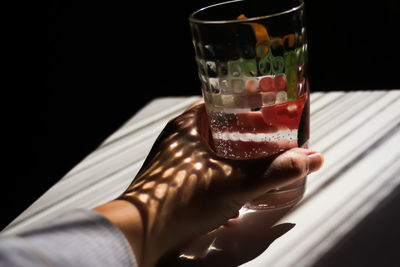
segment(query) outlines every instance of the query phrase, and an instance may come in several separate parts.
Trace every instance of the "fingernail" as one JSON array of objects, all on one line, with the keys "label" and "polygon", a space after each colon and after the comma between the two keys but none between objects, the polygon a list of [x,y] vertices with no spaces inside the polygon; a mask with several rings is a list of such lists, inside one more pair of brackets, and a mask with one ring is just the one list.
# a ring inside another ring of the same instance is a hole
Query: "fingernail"
[{"label": "fingernail", "polygon": [[322,167],[324,160],[324,158],[321,153],[315,152],[311,154],[308,154],[309,162],[309,171],[308,173],[314,172],[318,170]]},{"label": "fingernail", "polygon": [[310,149],[305,150],[308,152],[306,152],[307,156],[317,153],[319,153],[317,151]]}]

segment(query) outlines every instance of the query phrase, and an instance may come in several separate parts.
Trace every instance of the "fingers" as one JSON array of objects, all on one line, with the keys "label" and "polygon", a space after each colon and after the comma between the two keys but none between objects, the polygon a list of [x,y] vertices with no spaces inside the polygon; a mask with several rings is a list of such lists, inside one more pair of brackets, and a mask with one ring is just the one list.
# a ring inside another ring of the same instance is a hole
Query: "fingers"
[{"label": "fingers", "polygon": [[293,182],[297,179],[302,178],[309,174],[318,170],[322,167],[324,159],[322,155],[315,151],[307,149],[299,148],[294,148],[283,153],[276,158],[271,164],[266,173],[265,177],[265,181],[269,183],[268,187],[279,187],[284,186]]},{"label": "fingers", "polygon": [[308,154],[309,163],[309,167],[308,174],[319,170],[322,166],[324,162],[324,158],[323,155],[317,152],[313,151],[313,153]]}]

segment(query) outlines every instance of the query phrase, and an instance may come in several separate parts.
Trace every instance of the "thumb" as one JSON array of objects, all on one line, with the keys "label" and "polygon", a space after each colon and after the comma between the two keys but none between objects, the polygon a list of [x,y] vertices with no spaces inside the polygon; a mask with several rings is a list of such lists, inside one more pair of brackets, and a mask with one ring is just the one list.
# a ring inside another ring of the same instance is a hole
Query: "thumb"
[{"label": "thumb", "polygon": [[323,164],[324,159],[322,154],[312,150],[300,148],[295,148],[288,150],[274,158],[269,164],[267,168],[263,173],[259,179],[251,179],[251,177],[246,178],[250,191],[250,197],[257,197],[268,191],[291,184],[313,172],[319,170]]},{"label": "thumb", "polygon": [[307,175],[318,170],[322,167],[324,159],[322,154],[312,150],[300,148],[293,148],[283,153],[274,159],[270,166],[267,170],[265,174],[264,180],[268,185],[268,187],[276,188],[277,187],[281,187],[294,182],[298,179],[303,178]]}]

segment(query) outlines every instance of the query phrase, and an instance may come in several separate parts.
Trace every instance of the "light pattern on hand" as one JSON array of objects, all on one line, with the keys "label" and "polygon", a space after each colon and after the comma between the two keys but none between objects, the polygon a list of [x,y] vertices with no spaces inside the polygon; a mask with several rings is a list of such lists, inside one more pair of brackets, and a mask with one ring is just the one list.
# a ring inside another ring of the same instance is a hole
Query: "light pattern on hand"
[{"label": "light pattern on hand", "polygon": [[[236,212],[245,202],[245,197],[241,198],[237,192],[242,186],[244,176],[243,167],[245,162],[231,160],[218,157],[213,151],[208,140],[210,136],[204,105],[198,105],[169,122],[156,141],[145,162],[134,181],[120,198],[134,203],[142,213],[146,235],[146,240],[150,240],[155,236],[157,236],[167,228],[182,227],[190,227],[190,225],[182,225],[181,222],[189,224],[191,220],[204,220],[204,229],[193,229],[188,235],[195,235],[204,233],[216,227],[233,216]],[[254,167],[250,172],[255,176],[261,176]],[[188,210],[192,210],[194,214],[188,214]],[[172,238],[167,236],[166,239]]]}]

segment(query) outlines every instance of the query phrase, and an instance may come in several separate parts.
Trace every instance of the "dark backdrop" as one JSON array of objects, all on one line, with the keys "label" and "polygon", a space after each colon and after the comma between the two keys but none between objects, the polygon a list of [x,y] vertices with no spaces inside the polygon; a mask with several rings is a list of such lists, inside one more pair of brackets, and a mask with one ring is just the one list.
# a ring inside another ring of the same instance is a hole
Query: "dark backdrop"
[{"label": "dark backdrop", "polygon": [[[203,0],[191,1],[116,1],[57,1],[50,2],[35,12],[27,11],[22,23],[11,35],[16,38],[14,67],[17,74],[13,84],[11,97],[3,99],[11,106],[6,114],[5,132],[12,135],[4,142],[12,148],[5,153],[8,160],[4,165],[11,168],[11,172],[3,177],[1,228],[5,226],[94,149],[109,135],[151,99],[159,96],[182,95],[195,95],[200,93],[187,17],[191,11],[218,1]],[[329,1],[307,0],[306,4],[309,45],[311,90],[363,90],[400,88],[398,74],[399,56],[398,43],[400,10],[397,0],[382,0],[377,3],[370,1],[353,1],[345,0]],[[44,24],[37,22],[45,17]]]}]

